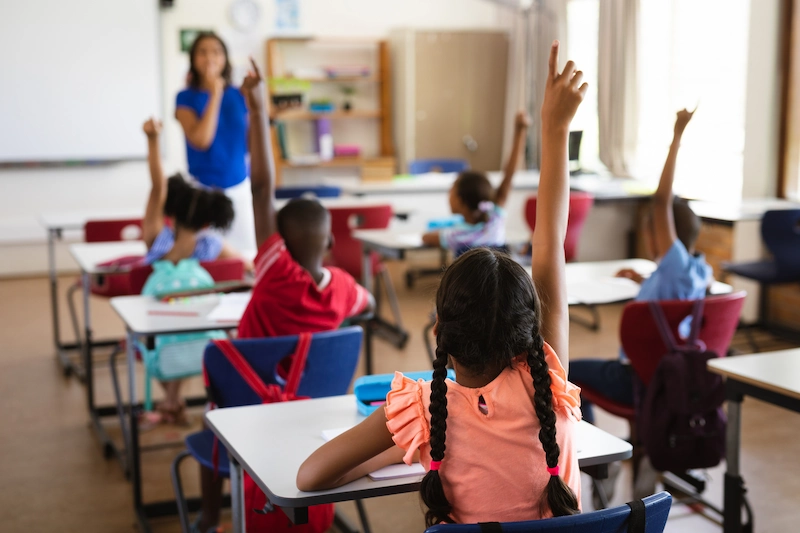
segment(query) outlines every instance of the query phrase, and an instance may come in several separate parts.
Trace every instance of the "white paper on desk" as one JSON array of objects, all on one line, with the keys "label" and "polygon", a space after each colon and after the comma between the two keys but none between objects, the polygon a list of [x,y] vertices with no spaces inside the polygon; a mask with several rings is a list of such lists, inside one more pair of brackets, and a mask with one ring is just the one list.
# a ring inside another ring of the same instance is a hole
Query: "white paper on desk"
[{"label": "white paper on desk", "polygon": [[[377,470],[369,474],[370,478],[375,481],[421,475],[425,473],[424,467],[420,463],[415,463],[411,465],[401,464],[390,465]],[[322,437],[326,442],[331,440],[341,434],[350,429],[349,427],[324,430],[322,432]]]},{"label": "white paper on desk", "polygon": [[567,288],[568,298],[570,302],[586,304],[601,304],[619,302],[634,299],[638,294],[640,287],[636,282],[626,278],[609,277],[590,280],[584,280],[577,282],[568,283]]},{"label": "white paper on desk", "polygon": [[215,308],[206,316],[208,320],[223,322],[238,322],[241,318],[250,299],[250,293],[244,292],[235,292],[219,295],[219,302]]}]

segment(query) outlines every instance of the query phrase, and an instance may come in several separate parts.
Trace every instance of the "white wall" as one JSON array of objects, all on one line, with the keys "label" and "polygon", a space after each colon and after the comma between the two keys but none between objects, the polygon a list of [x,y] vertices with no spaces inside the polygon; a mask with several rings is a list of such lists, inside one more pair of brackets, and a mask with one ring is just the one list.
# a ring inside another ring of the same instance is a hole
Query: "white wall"
[{"label": "white wall", "polygon": [[[46,270],[45,233],[37,224],[37,215],[44,211],[134,209],[144,205],[148,186],[147,169],[143,161],[92,167],[25,169],[0,169],[0,275],[38,273]],[[185,152],[182,135],[173,117],[175,96],[184,85],[184,77],[188,67],[188,57],[180,51],[178,31],[182,28],[213,29],[222,35],[229,45],[235,78],[241,78],[249,54],[263,67],[265,41],[274,28],[274,0],[256,0],[262,9],[258,27],[248,35],[237,32],[229,23],[229,0],[176,0],[173,8],[162,10],[161,17],[163,110],[154,109],[152,113],[165,117],[164,165],[167,172],[185,169]],[[484,0],[406,0],[399,2],[368,0],[300,0],[302,32],[317,35],[384,37],[392,27],[477,28],[498,27],[502,8]],[[107,65],[108,75],[121,65]]]},{"label": "white wall", "polygon": [[750,11],[750,32],[748,50],[747,84],[745,126],[745,142],[743,154],[743,175],[742,198],[772,197],[776,196],[776,188],[779,159],[780,97],[780,56],[781,0],[752,0]]}]

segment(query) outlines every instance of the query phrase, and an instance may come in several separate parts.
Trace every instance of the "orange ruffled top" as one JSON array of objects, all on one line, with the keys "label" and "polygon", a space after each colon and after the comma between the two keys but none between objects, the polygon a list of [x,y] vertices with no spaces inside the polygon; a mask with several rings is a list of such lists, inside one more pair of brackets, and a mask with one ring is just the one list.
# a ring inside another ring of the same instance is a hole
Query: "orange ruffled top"
[{"label": "orange ruffled top", "polygon": [[[469,388],[447,379],[447,408],[446,450],[440,471],[445,493],[452,506],[452,518],[458,523],[471,523],[492,521],[504,522],[537,519],[552,516],[549,510],[543,515],[540,511],[540,502],[549,479],[544,452],[538,437],[540,426],[533,404],[534,389],[529,367],[523,359],[519,359],[485,387]],[[420,450],[420,462],[428,469],[430,462],[430,382],[410,380],[397,371],[385,407],[388,427],[396,444],[406,451],[404,461],[410,465],[415,450]],[[581,418],[579,388],[568,381],[565,370],[551,347],[545,343],[545,353],[551,379],[558,443],[560,447],[560,476],[575,493],[580,503],[581,488],[574,428]],[[487,415],[482,412],[478,404],[482,395],[486,405]]]}]

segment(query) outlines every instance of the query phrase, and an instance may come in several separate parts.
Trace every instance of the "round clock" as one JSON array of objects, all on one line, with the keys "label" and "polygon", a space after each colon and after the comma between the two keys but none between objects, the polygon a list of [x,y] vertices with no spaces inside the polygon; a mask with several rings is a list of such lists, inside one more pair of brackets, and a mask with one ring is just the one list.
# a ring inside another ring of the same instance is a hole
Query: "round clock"
[{"label": "round clock", "polygon": [[230,5],[230,18],[232,26],[236,29],[243,32],[247,32],[253,29],[257,24],[260,14],[260,9],[257,3],[253,0],[233,0]]}]

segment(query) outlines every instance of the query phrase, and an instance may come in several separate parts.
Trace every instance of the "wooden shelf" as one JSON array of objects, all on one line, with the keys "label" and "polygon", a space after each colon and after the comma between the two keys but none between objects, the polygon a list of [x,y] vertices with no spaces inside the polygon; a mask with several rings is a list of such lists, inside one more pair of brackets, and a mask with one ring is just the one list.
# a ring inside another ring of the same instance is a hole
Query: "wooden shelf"
[{"label": "wooden shelf", "polygon": [[271,118],[277,120],[313,120],[325,118],[334,120],[345,119],[354,119],[381,118],[383,113],[379,110],[358,110],[344,111],[338,110],[326,113],[318,113],[302,110],[299,111],[292,110],[273,114]]},{"label": "wooden shelf", "polygon": [[317,167],[321,168],[340,167],[356,167],[361,166],[364,162],[364,157],[337,157],[328,161],[321,161],[309,164],[298,163],[294,163],[288,160],[280,160],[277,162],[279,166],[291,168]]},{"label": "wooden shelf", "polygon": [[380,82],[380,79],[375,76],[359,76],[337,77],[333,78],[327,77],[313,77],[309,78],[289,77],[291,76],[284,77],[278,76],[273,79],[276,79],[290,81],[313,83],[337,83],[370,82],[375,83]]}]

